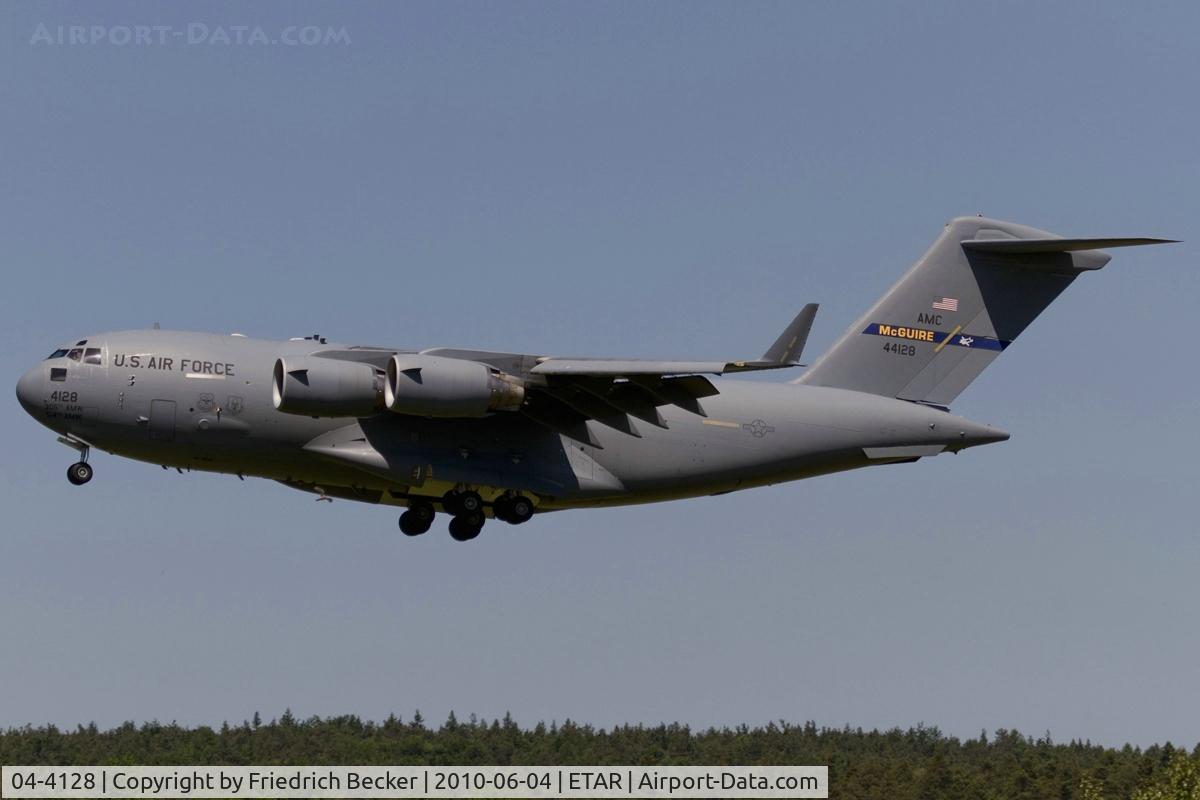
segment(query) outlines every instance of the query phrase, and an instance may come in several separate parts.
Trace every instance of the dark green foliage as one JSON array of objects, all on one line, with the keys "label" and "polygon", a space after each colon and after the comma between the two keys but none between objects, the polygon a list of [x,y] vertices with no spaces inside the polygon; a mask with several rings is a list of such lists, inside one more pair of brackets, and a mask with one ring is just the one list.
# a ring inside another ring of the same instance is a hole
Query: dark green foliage
[{"label": "dark green foliage", "polygon": [[450,765],[595,764],[665,765],[778,764],[830,765],[831,797],[853,800],[938,800],[948,798],[975,800],[1102,800],[1130,798],[1137,790],[1184,784],[1200,771],[1200,746],[1192,753],[1169,745],[1113,749],[1082,742],[1054,744],[1048,733],[1037,740],[1006,729],[965,740],[944,736],[936,727],[869,731],[776,723],[699,731],[677,724],[599,729],[569,720],[523,729],[509,716],[489,722],[472,715],[463,723],[452,713],[439,730],[428,729],[418,712],[408,724],[394,713],[380,724],[351,716],[299,719],[289,711],[265,724],[258,713],[238,726],[184,728],[152,722],[139,727],[130,723],[102,732],[94,724],[63,732],[53,726],[14,728],[0,734],[0,763],[33,765],[108,764],[362,765],[411,764]]}]

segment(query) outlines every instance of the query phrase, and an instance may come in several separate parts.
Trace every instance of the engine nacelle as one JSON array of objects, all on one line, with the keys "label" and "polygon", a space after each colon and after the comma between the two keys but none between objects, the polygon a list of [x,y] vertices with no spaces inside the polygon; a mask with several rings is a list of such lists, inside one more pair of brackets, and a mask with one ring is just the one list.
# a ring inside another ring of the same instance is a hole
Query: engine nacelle
[{"label": "engine nacelle", "polygon": [[395,354],[388,363],[384,392],[384,403],[393,412],[416,416],[452,418],[482,418],[492,412],[519,409],[524,399],[524,386],[518,379],[478,362],[435,356],[415,354]]},{"label": "engine nacelle", "polygon": [[328,358],[305,356],[292,357],[277,358],[273,372],[273,400],[275,408],[286,413],[318,417],[366,417],[383,410],[383,382],[371,365]]}]

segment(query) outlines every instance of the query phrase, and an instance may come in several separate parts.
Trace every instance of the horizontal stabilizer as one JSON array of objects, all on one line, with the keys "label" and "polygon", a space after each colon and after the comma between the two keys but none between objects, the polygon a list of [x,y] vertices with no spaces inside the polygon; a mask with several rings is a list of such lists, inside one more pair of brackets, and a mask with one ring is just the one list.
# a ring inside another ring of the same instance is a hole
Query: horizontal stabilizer
[{"label": "horizontal stabilizer", "polygon": [[1026,254],[1066,252],[1171,243],[1178,243],[1177,240],[1137,237],[1132,238],[1056,238],[1022,239],[1007,238],[1003,239],[978,239],[962,241],[962,246],[969,250],[1007,254]]}]

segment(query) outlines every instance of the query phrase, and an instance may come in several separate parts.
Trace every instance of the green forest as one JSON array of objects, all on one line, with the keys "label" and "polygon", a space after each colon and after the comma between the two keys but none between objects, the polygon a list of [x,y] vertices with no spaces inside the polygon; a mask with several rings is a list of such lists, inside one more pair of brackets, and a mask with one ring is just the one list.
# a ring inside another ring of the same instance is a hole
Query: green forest
[{"label": "green forest", "polygon": [[285,765],[773,765],[778,764],[829,765],[831,798],[895,800],[937,800],[941,798],[1092,800],[1200,800],[1200,744],[1190,751],[1171,745],[1111,748],[1080,741],[1056,744],[1048,734],[1034,738],[1009,729],[965,739],[947,736],[934,727],[870,731],[781,722],[755,727],[693,729],[679,724],[620,726],[608,730],[568,721],[521,728],[508,714],[503,720],[457,719],[453,714],[439,726],[431,726],[417,713],[407,720],[393,714],[380,724],[351,716],[298,719],[289,711],[267,722],[256,713],[249,721],[217,728],[131,722],[106,731],[90,725],[64,731],[53,726],[12,728],[0,733],[0,764],[15,765]]}]

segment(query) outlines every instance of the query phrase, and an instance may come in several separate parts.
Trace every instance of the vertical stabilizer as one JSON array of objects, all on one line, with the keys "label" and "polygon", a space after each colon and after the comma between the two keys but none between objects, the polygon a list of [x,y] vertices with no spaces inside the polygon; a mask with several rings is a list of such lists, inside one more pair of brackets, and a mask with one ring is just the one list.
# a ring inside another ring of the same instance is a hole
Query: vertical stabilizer
[{"label": "vertical stabilizer", "polygon": [[799,383],[843,388],[943,406],[950,404],[1081,273],[1102,268],[1111,257],[1096,248],[1162,243],[1170,240],[1138,238],[1064,239],[1031,227],[979,217],[961,217],[950,221],[932,246],[911,269],[799,379]]}]

